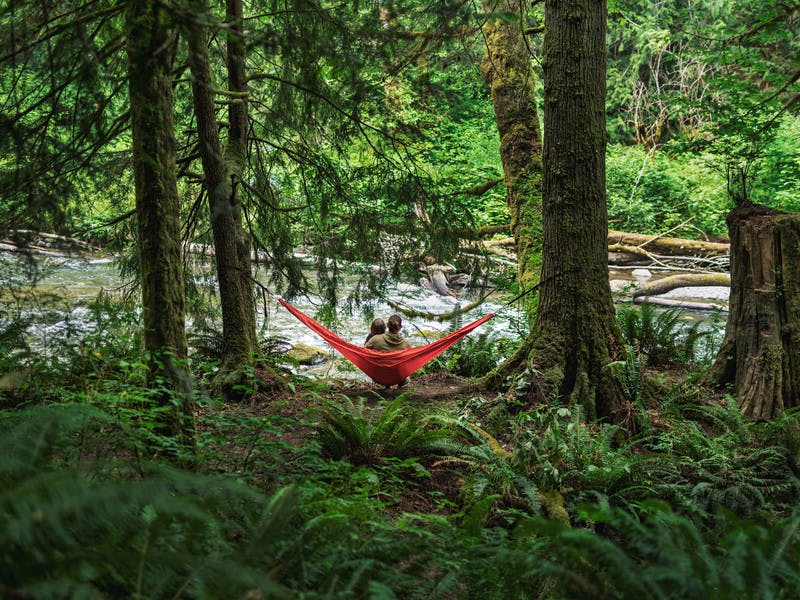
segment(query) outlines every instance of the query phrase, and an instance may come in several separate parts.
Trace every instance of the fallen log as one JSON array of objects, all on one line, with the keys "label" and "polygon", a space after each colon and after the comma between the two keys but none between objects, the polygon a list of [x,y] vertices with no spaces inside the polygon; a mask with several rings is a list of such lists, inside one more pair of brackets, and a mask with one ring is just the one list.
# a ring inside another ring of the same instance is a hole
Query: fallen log
[{"label": "fallen log", "polygon": [[675,307],[694,310],[720,310],[724,311],[728,308],[723,304],[708,302],[703,302],[679,300],[667,298],[663,298],[656,296],[641,296],[633,299],[633,302],[639,304],[647,303],[662,306]]},{"label": "fallen log", "polygon": [[635,298],[642,296],[657,296],[678,288],[687,287],[717,286],[720,287],[730,287],[731,283],[731,276],[726,273],[682,273],[679,275],[673,275],[652,281],[640,286],[633,291],[631,295]]},{"label": "fallen log", "polygon": [[53,250],[48,248],[42,248],[35,246],[18,245],[11,243],[5,243],[9,240],[0,241],[0,251],[19,252],[36,255],[56,257],[67,257],[72,255],[69,252]]},{"label": "fallen log", "polygon": [[615,231],[609,231],[608,238],[609,245],[629,246],[638,248],[650,253],[672,256],[681,256],[685,255],[696,256],[720,256],[729,254],[730,248],[729,243],[712,242],[701,240],[691,240],[679,238],[673,238]]},{"label": "fallen log", "polygon": [[[726,243],[684,239],[615,231],[609,231],[608,237],[609,251],[609,264],[622,265],[640,264],[638,265],[671,263],[675,260],[685,261],[693,259],[702,262],[707,268],[718,269],[720,261],[726,263],[730,245]],[[487,240],[483,242],[484,247],[492,253],[503,256],[506,260],[513,259],[514,238],[507,237],[502,239]]]},{"label": "fallen log", "polygon": [[447,313],[438,314],[425,311],[416,310],[391,300],[387,300],[387,304],[392,308],[410,318],[423,318],[440,322],[451,320],[456,316],[466,313],[482,305],[494,291],[494,289],[477,300],[463,307],[458,307]]},{"label": "fallen log", "polygon": [[644,296],[656,296],[678,288],[707,286],[730,287],[730,275],[726,273],[683,273],[656,280],[640,286],[632,291],[632,297],[636,298]]}]

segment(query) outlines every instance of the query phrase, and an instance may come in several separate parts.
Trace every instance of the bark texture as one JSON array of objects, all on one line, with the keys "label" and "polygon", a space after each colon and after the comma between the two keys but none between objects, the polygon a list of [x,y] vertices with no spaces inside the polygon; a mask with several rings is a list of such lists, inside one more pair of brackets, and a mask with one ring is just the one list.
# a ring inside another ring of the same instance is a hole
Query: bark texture
[{"label": "bark texture", "polygon": [[583,404],[588,417],[620,419],[624,403],[620,388],[606,364],[617,358],[620,335],[608,279],[606,187],[605,182],[605,58],[606,2],[597,0],[547,0],[545,4],[544,71],[544,140],[542,285],[531,354],[532,371],[539,374],[539,386],[531,389],[543,399],[554,394],[570,402]]},{"label": "bark texture", "polygon": [[251,248],[250,237],[244,225],[242,200],[239,191],[247,159],[249,123],[248,112],[248,94],[245,64],[246,55],[243,26],[244,22],[242,0],[227,0],[226,9],[227,18],[230,24],[227,46],[227,62],[229,90],[234,94],[234,100],[229,105],[229,132],[225,155],[230,174],[232,187],[231,206],[235,228],[240,291],[247,300],[244,305],[245,320],[248,335],[252,340],[251,353],[257,350],[256,320],[254,299],[254,289],[251,265]]},{"label": "bark texture", "polygon": [[[223,374],[235,373],[251,361],[254,355],[256,341],[249,244],[241,226],[241,207],[235,189],[238,175],[231,171],[223,153],[214,101],[215,91],[205,32],[195,24],[188,24],[187,31],[193,97],[206,190],[208,196],[223,325]],[[234,150],[230,154],[239,157],[240,168],[244,159],[247,113],[242,114],[240,106],[232,112],[237,124],[232,126]],[[206,12],[205,2],[195,2],[195,11]],[[243,85],[242,74],[237,72],[235,79]]]},{"label": "bark texture", "polygon": [[155,3],[146,1],[129,2],[127,14],[130,106],[139,254],[144,326],[144,345],[150,359],[150,382],[168,389],[161,399],[164,406],[171,408],[166,426],[171,433],[182,438],[187,445],[192,443],[193,435],[191,396],[191,379],[182,361],[187,357],[184,305],[184,274],[180,239],[180,203],[177,189],[173,113],[172,68],[177,36],[166,12]]},{"label": "bark texture", "polygon": [[784,213],[744,200],[732,210],[727,219],[731,241],[731,292],[726,332],[721,349],[709,373],[710,381],[720,386],[733,385],[742,412],[755,420],[770,420],[786,409],[800,404],[800,215]]},{"label": "bark texture", "polygon": [[[541,265],[542,227],[541,201],[542,163],[542,146],[535,95],[535,76],[531,63],[531,57],[523,32],[524,1],[520,0],[504,0],[500,2],[485,0],[481,3],[484,11],[489,14],[496,11],[521,15],[519,23],[511,23],[505,19],[489,17],[483,27],[486,44],[486,52],[482,66],[486,80],[490,84],[494,110],[500,141],[500,152],[507,192],[507,198],[518,261],[518,282],[521,289],[528,289],[538,283]],[[537,296],[531,295],[525,298],[525,305],[531,324],[535,314]]]}]

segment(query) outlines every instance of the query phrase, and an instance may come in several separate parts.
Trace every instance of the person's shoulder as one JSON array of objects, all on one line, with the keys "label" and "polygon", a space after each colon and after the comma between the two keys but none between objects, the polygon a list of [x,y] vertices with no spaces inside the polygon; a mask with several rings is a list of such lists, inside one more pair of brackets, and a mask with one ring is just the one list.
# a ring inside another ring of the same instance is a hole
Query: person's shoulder
[{"label": "person's shoulder", "polygon": [[372,349],[374,349],[375,345],[382,343],[385,334],[376,334],[371,336],[369,340],[365,343],[365,347]]}]

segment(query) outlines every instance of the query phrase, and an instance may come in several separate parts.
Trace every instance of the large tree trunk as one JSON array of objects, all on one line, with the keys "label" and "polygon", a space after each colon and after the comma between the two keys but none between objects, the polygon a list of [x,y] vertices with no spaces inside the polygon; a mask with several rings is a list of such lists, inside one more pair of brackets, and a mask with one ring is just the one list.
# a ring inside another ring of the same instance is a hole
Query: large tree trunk
[{"label": "large tree trunk", "polygon": [[144,326],[144,345],[149,357],[151,387],[169,390],[160,399],[168,417],[164,427],[186,447],[193,447],[193,430],[190,376],[183,362],[186,358],[184,272],[180,239],[180,205],[177,187],[173,113],[172,66],[177,37],[165,11],[150,1],[134,1],[129,4],[127,15],[130,105],[139,256]]},{"label": "large tree trunk", "polygon": [[543,254],[539,308],[533,334],[531,365],[536,378],[541,399],[553,395],[584,406],[588,417],[619,419],[623,408],[622,392],[607,365],[618,356],[619,330],[609,284],[607,256],[607,217],[605,175],[605,57],[606,3],[602,0],[547,0],[545,4],[544,71],[544,90]]},{"label": "large tree trunk", "polygon": [[727,219],[731,241],[731,292],[726,332],[721,349],[708,375],[710,381],[720,386],[733,384],[741,411],[755,420],[769,420],[784,410],[800,404],[800,215],[784,213],[744,200],[729,213]]},{"label": "large tree trunk", "polygon": [[[518,281],[520,289],[528,289],[538,283],[541,265],[542,225],[541,205],[542,149],[535,95],[535,75],[532,68],[530,54],[523,33],[524,2],[520,0],[504,0],[500,2],[483,0],[482,5],[484,12],[512,12],[520,15],[520,23],[510,23],[505,19],[489,17],[483,28],[486,44],[486,53],[482,66],[485,77],[490,84],[494,110],[500,141],[500,152],[507,192],[507,201],[511,218],[511,230],[514,237],[518,264]],[[525,306],[531,325],[535,316],[537,295],[528,295],[525,300]]]},{"label": "large tree trunk", "polygon": [[[235,381],[241,368],[252,361],[255,350],[255,325],[250,266],[249,244],[247,251],[247,260],[243,261],[240,253],[244,244],[241,223],[241,210],[230,173],[222,150],[214,102],[215,92],[205,32],[195,24],[187,24],[187,36],[194,103],[206,189],[208,196],[223,324],[223,377],[233,373]],[[246,126],[237,115],[237,144],[241,144],[241,136],[247,135],[239,129]],[[193,3],[195,11],[204,14],[207,8],[204,1]],[[225,391],[234,387],[222,381]]]}]

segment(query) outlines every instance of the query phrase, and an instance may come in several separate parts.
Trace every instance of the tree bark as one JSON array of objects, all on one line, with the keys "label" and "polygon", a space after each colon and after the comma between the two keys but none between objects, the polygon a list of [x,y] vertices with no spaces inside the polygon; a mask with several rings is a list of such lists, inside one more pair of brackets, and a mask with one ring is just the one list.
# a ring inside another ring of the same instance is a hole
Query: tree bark
[{"label": "tree bark", "polygon": [[543,400],[554,395],[583,406],[588,418],[606,418],[620,422],[624,405],[621,388],[606,365],[618,357],[620,334],[608,278],[606,187],[605,182],[605,73],[606,2],[602,0],[547,0],[545,4],[545,29],[543,59],[545,96],[544,103],[543,250],[539,308],[532,336],[531,367],[538,384],[531,387],[533,398]]},{"label": "tree bark", "polygon": [[[520,0],[504,0],[500,2],[483,0],[482,9],[490,15],[483,27],[486,44],[486,53],[481,67],[491,88],[494,111],[500,140],[500,153],[507,193],[507,202],[511,219],[511,229],[515,242],[518,266],[517,278],[520,289],[528,289],[538,283],[541,268],[542,228],[541,186],[542,178],[542,147],[535,93],[535,76],[531,63],[530,53],[524,37],[524,2]],[[536,313],[536,295],[530,295],[525,298],[524,305],[531,325]],[[495,10],[520,15],[520,23],[510,23],[506,20],[490,16]]]},{"label": "tree bark", "polygon": [[191,379],[184,362],[186,358],[184,272],[180,239],[180,205],[177,187],[173,112],[172,67],[177,37],[166,11],[150,1],[137,0],[130,2],[127,10],[129,89],[140,275],[141,279],[145,350],[149,358],[149,380],[153,388],[169,390],[159,395],[159,399],[167,414],[164,428],[188,448],[193,447]]},{"label": "tree bark", "polygon": [[741,411],[754,420],[770,420],[783,411],[800,403],[800,215],[784,213],[743,200],[729,214],[727,219],[731,242],[731,292],[726,332],[721,349],[708,375],[709,381],[720,386],[733,385]]},{"label": "tree bark", "polygon": [[[223,153],[214,103],[215,90],[208,52],[206,32],[193,23],[187,25],[187,38],[189,49],[189,64],[192,76],[192,90],[206,189],[208,196],[223,325],[223,355],[222,375],[234,374],[252,361],[255,350],[255,316],[253,302],[249,246],[241,228],[241,209],[235,190],[236,175],[230,172]],[[231,153],[240,157],[240,166],[243,158],[242,136],[246,136],[246,117],[234,112],[236,120],[234,144],[239,148]],[[204,1],[192,3],[196,13],[205,14],[208,10]]]},{"label": "tree bark", "polygon": [[247,160],[249,122],[248,115],[248,92],[245,65],[246,54],[243,25],[244,21],[242,0],[227,0],[226,16],[230,24],[227,47],[227,64],[229,89],[237,96],[229,105],[229,133],[225,157],[230,170],[232,188],[231,204],[235,229],[240,289],[246,301],[244,302],[245,320],[248,335],[252,340],[252,353],[257,350],[256,320],[254,299],[254,289],[251,264],[251,247],[250,238],[243,222],[243,207],[241,197],[238,192]]}]

